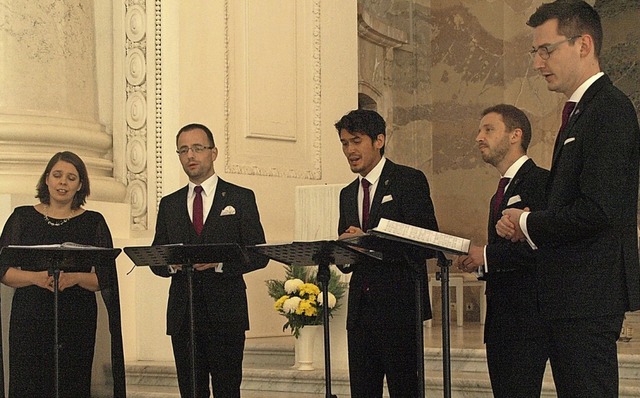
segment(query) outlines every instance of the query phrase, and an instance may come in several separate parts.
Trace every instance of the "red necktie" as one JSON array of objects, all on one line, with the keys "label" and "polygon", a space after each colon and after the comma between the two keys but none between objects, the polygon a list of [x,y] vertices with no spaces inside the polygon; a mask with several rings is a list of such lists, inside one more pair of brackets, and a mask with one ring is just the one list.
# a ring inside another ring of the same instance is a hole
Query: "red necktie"
[{"label": "red necktie", "polygon": [[193,203],[193,222],[194,228],[198,236],[201,234],[203,227],[203,203],[202,194],[203,188],[200,186],[195,186],[194,191],[195,193]]},{"label": "red necktie", "polygon": [[566,127],[568,121],[576,105],[576,102],[573,102],[569,101],[565,103],[562,113],[562,123],[559,131],[562,132]]},{"label": "red necktie", "polygon": [[511,178],[502,177],[500,180],[495,194],[492,203],[492,208],[494,217],[497,221],[500,217],[499,210],[504,197],[505,189]]},{"label": "red necktie", "polygon": [[367,180],[362,178],[361,182],[363,189],[363,193],[364,193],[363,197],[362,214],[362,230],[366,232],[367,228],[368,221],[370,208],[370,193],[369,189],[372,184]]}]

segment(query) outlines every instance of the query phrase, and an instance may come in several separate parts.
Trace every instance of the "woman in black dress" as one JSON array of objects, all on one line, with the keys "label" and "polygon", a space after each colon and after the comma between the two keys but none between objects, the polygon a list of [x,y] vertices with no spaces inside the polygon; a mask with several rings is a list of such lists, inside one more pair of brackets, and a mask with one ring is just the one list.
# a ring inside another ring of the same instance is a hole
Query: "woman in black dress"
[{"label": "woman in black dress", "polygon": [[[114,260],[107,264],[88,264],[62,270],[59,275],[58,301],[59,365],[59,397],[90,397],[92,365],[96,335],[97,307],[95,291],[101,290],[108,311],[112,345],[111,350],[114,381],[114,397],[124,396],[124,371],[117,278]],[[36,197],[41,201],[37,205],[17,207],[7,221],[0,239],[0,246],[17,245],[47,245],[68,242],[99,247],[112,248],[111,234],[102,214],[82,208],[90,191],[86,167],[78,156],[70,152],[60,152],[52,157],[38,183]],[[15,289],[12,305],[9,335],[9,397],[46,397],[55,395],[54,340],[54,282],[45,265],[35,264],[27,269],[4,267],[0,270],[1,282]]]}]

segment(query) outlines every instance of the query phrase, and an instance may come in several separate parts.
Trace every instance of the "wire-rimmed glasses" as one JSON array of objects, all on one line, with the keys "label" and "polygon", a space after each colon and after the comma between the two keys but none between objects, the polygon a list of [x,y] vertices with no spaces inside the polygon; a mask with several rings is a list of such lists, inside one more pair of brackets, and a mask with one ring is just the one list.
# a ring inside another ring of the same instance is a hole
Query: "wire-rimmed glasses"
[{"label": "wire-rimmed glasses", "polygon": [[583,35],[578,35],[554,43],[543,45],[537,47],[533,47],[530,51],[531,58],[534,58],[536,54],[543,60],[548,60],[552,52],[560,45],[566,42],[572,42],[581,37]]}]

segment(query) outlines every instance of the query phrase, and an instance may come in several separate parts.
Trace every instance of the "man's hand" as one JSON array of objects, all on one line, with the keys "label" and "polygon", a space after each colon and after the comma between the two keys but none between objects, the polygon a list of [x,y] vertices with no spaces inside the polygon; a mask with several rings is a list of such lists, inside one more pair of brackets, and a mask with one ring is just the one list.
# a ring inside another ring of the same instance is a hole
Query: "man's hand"
[{"label": "man's hand", "polygon": [[358,227],[352,226],[350,226],[346,231],[339,236],[339,239],[343,239],[366,234]]},{"label": "man's hand", "polygon": [[499,236],[511,240],[512,242],[516,242],[525,240],[524,234],[520,227],[519,222],[521,215],[526,211],[521,209],[509,208],[502,212],[503,215],[496,225],[496,231]]},{"label": "man's hand", "polygon": [[198,263],[200,264],[195,264],[193,265],[193,269],[198,271],[202,271],[213,268],[217,267],[220,263]]},{"label": "man's hand", "polygon": [[458,257],[455,261],[455,266],[462,271],[470,273],[478,271],[479,268],[484,265],[484,247],[478,246],[470,246],[469,253],[466,255],[462,255]]}]

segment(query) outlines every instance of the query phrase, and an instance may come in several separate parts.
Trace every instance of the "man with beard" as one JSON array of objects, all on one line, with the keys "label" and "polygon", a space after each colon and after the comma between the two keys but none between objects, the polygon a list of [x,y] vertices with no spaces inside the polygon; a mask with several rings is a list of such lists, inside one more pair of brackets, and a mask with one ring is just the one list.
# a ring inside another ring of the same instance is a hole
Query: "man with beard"
[{"label": "man with beard", "polygon": [[488,244],[483,246],[471,246],[468,255],[457,257],[455,265],[465,272],[475,272],[486,281],[487,308],[484,337],[489,373],[494,397],[540,397],[548,354],[545,342],[541,333],[541,323],[537,308],[534,252],[525,241],[514,243],[497,235],[495,225],[505,208],[540,210],[544,208],[545,186],[549,172],[539,167],[526,155],[532,134],[530,122],[524,112],[511,105],[501,104],[483,110],[476,140],[484,161],[497,169],[501,176],[497,191],[490,203],[488,230]]},{"label": "man with beard", "polygon": [[[190,321],[187,309],[188,287],[186,272],[182,272],[180,266],[162,267],[150,267],[154,273],[163,277],[171,277],[167,314],[167,333],[171,337],[181,397],[210,397],[209,382],[212,387],[214,396],[240,398],[240,391],[245,332],[249,327],[246,287],[242,274],[267,266],[268,259],[250,255],[250,262],[194,264],[192,277],[195,333],[195,368],[196,391],[192,392],[190,352]],[[183,168],[189,179],[188,185],[163,198],[160,203],[153,245],[185,244],[238,243],[240,247],[264,243],[265,239],[254,194],[251,190],[224,181],[215,173],[214,162],[218,153],[212,133],[206,126],[199,124],[189,124],[180,129],[176,137],[177,153]]]}]

